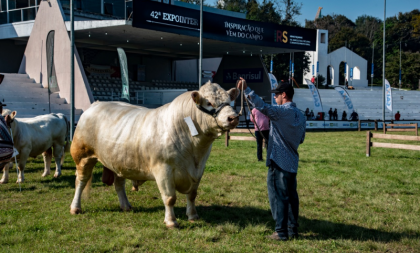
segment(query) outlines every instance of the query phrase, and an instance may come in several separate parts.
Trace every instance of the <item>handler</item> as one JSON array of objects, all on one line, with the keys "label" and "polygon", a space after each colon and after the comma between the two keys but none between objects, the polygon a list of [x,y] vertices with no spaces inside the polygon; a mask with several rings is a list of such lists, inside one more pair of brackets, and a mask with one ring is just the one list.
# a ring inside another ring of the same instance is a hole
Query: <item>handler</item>
[{"label": "handler", "polygon": [[5,105],[0,102],[0,169],[3,169],[6,164],[11,160],[13,153],[13,144],[11,136],[9,133],[7,124],[5,120],[1,114],[2,114],[3,106],[7,106]]},{"label": "handler", "polygon": [[272,215],[276,223],[275,231],[272,235],[268,236],[269,239],[285,241],[290,238],[298,238],[298,223],[299,203],[296,178],[298,167],[299,155],[297,151],[299,144],[303,143],[305,137],[306,125],[306,121],[304,115],[297,109],[296,104],[292,101],[294,93],[293,85],[286,83],[281,83],[270,93],[275,93],[275,101],[280,106],[274,106],[264,103],[261,98],[257,95],[248,87],[244,79],[240,78],[237,83],[237,88],[241,90],[243,86],[246,99],[259,111],[269,117],[271,121],[266,163],[269,168],[268,172],[267,181],[268,194]]}]

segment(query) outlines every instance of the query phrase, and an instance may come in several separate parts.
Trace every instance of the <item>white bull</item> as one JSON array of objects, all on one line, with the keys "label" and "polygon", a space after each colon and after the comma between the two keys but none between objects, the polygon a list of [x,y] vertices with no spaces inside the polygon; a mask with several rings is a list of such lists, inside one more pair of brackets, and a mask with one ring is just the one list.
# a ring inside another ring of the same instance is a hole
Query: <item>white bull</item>
[{"label": "white bull", "polygon": [[[30,157],[35,157],[42,154],[44,159],[44,173],[41,175],[44,177],[50,174],[50,167],[53,154],[54,155],[56,166],[56,170],[54,177],[58,178],[61,174],[61,167],[64,161],[65,148],[67,150],[70,144],[68,140],[70,127],[69,122],[65,115],[60,113],[56,114],[51,114],[39,116],[33,118],[23,119],[16,118],[16,111],[11,112],[8,110],[4,110],[3,114],[5,117],[6,122],[11,129],[14,143],[14,147],[18,150],[19,154],[17,157],[19,172],[17,182],[24,182],[24,171],[27,160]],[[6,165],[3,170],[4,170],[3,176],[0,183],[7,183],[9,170],[12,166]],[[67,147],[65,147],[67,141]]]},{"label": "white bull", "polygon": [[[198,217],[195,206],[197,191],[213,142],[220,134],[236,127],[239,121],[236,112],[228,104],[237,98],[239,91],[235,87],[227,92],[217,84],[208,82],[199,91],[187,92],[179,96],[172,102],[156,109],[149,109],[120,102],[96,102],[81,116],[73,140],[70,152],[76,164],[76,189],[70,212],[74,214],[81,213],[81,195],[86,185],[91,185],[93,167],[99,161],[115,175],[114,184],[122,210],[130,210],[131,206],[127,198],[125,190],[125,179],[135,180],[139,185],[149,180],[155,180],[160,191],[165,207],[165,222],[167,227],[178,227],[173,208],[176,201],[176,191],[187,195],[187,215],[189,220],[196,220]],[[198,132],[197,136],[192,136],[184,118],[190,117]],[[214,117],[206,112],[216,108],[221,110]]]}]

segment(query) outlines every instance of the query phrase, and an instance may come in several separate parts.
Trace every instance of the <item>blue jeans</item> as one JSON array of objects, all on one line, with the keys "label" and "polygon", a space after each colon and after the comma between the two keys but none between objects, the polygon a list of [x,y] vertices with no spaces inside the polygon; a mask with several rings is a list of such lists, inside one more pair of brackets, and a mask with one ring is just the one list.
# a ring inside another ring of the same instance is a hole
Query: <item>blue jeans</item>
[{"label": "blue jeans", "polygon": [[276,223],[275,230],[281,238],[288,238],[288,236],[297,236],[299,204],[298,194],[296,188],[297,188],[296,173],[291,173],[284,170],[277,166],[273,160],[268,171],[267,182],[268,193],[272,216]]}]

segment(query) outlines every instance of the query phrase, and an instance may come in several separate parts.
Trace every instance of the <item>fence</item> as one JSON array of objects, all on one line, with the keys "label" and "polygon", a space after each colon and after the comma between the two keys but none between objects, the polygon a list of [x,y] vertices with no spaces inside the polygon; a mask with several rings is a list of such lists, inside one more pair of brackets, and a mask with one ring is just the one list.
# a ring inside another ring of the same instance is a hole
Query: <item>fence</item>
[{"label": "fence", "polygon": [[378,120],[359,120],[358,123],[358,131],[361,131],[361,123],[366,122],[373,122],[375,123],[375,127],[374,130],[377,131],[378,129]]},{"label": "fence", "polygon": [[415,150],[420,151],[420,146],[418,145],[401,144],[393,143],[371,142],[371,138],[386,139],[397,140],[416,141],[420,141],[420,137],[418,136],[395,135],[379,134],[371,133],[370,131],[367,131],[366,148],[366,156],[370,158],[371,151],[371,147],[375,147],[390,148],[398,149]]},{"label": "fence", "polygon": [[[384,124],[383,129],[383,133],[386,134],[386,132],[415,132],[415,135],[418,136],[418,124],[416,123],[412,124]],[[394,127],[400,127],[398,128],[393,128]],[[387,128],[387,127],[391,127],[391,128]]]},{"label": "fence", "polygon": [[229,144],[229,140],[233,140],[250,141],[255,141],[256,139],[252,136],[230,136],[230,133],[249,133],[251,130],[251,134],[254,129],[232,129],[234,130],[227,131],[225,137],[225,144],[227,148]]}]

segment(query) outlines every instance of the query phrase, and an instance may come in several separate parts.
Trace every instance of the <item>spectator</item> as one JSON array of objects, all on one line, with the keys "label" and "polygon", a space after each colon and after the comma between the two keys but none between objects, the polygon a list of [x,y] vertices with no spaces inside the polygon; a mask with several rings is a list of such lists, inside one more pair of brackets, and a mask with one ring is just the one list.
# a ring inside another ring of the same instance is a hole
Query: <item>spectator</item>
[{"label": "spectator", "polygon": [[346,121],[347,119],[347,115],[346,111],[343,111],[342,116],[342,121]]},{"label": "spectator", "polygon": [[328,110],[329,120],[333,120],[333,112],[331,107],[329,111]]},{"label": "spectator", "polygon": [[253,118],[251,115],[251,120],[254,124],[255,131],[255,135],[257,142],[257,155],[258,161],[263,161],[262,155],[263,141],[263,135],[266,140],[267,144],[268,143],[269,135],[269,126],[270,128],[269,122],[269,118],[265,115],[255,108],[252,111]]},{"label": "spectator", "polygon": [[359,120],[357,112],[353,110],[353,112],[350,117],[350,121],[355,121]]},{"label": "spectator", "polygon": [[398,110],[397,113],[395,115],[395,120],[400,120],[400,116],[401,116]]},{"label": "spectator", "polygon": [[314,116],[315,118],[313,110],[311,110],[310,115],[310,119],[313,120],[315,119]]},{"label": "spectator", "polygon": [[2,168],[10,161],[13,156],[13,143],[12,138],[9,132],[8,126],[5,120],[1,114],[3,109],[4,108],[2,107],[7,105],[0,103],[0,142],[1,146],[0,151],[0,168]]},{"label": "spectator", "polygon": [[311,79],[312,84],[315,84],[315,77],[314,75]]},{"label": "spectator", "polygon": [[309,108],[307,108],[305,112],[305,115],[308,121],[309,120],[311,119]]},{"label": "spectator", "polygon": [[333,120],[338,120],[338,113],[336,107],[333,113]]}]

